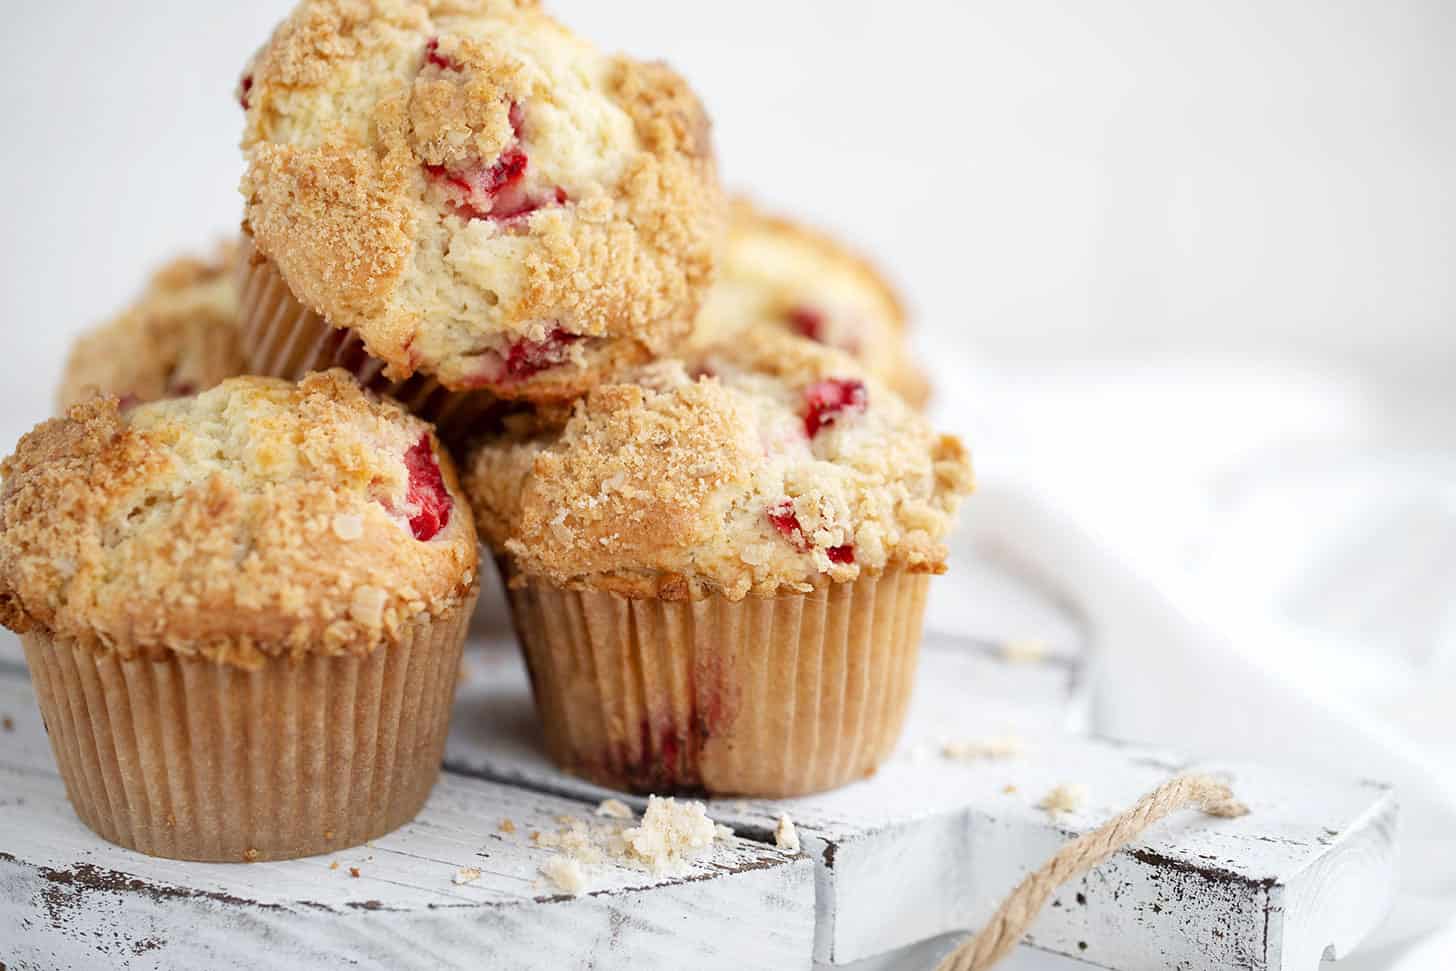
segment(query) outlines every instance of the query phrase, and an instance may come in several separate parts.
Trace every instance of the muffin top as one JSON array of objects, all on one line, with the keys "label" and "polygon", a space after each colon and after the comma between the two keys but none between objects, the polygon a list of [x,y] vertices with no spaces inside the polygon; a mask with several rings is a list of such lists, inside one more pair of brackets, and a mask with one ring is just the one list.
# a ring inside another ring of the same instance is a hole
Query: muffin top
[{"label": "muffin top", "polygon": [[56,396],[61,411],[99,393],[114,395],[127,404],[193,394],[243,372],[244,366],[237,333],[237,290],[232,272],[237,250],[232,243],[218,247],[210,257],[181,257],[158,269],[139,298],[113,319],[82,334],[72,345]]},{"label": "muffin top", "polygon": [[657,355],[684,336],[710,279],[722,214],[706,115],[689,87],[667,67],[599,53],[525,0],[304,0],[257,55],[241,81],[240,98],[246,110],[246,224],[262,256],[274,261],[297,298],[337,326],[353,328],[394,379],[423,371],[453,389],[487,388],[502,396],[540,399],[575,395],[626,363]]},{"label": "muffin top", "polygon": [[746,200],[737,198],[732,204],[726,243],[720,254],[719,275],[700,312],[692,338],[694,346],[709,346],[764,323],[848,352],[914,407],[923,407],[930,396],[928,381],[912,361],[903,306],[895,289],[869,261],[839,241],[796,222],[764,213]]},{"label": "muffin top", "polygon": [[164,400],[121,411],[115,398],[93,398],[28,433],[0,469],[0,622],[19,632],[37,628],[126,657],[175,652],[248,667],[271,655],[362,653],[398,640],[410,621],[457,607],[475,582],[478,553],[471,513],[461,496],[453,467],[426,424],[404,413],[397,405],[370,397],[341,371],[310,375],[298,385],[265,378],[236,377],[194,397]]},{"label": "muffin top", "polygon": [[945,545],[959,502],[973,486],[969,459],[958,439],[934,434],[927,421],[844,353],[766,327],[683,360],[664,360],[640,367],[622,382],[602,385],[580,402],[562,430],[484,442],[471,455],[466,482],[484,539],[510,559],[515,572],[543,576],[561,585],[611,590],[631,596],[676,599],[718,593],[731,598],[809,590],[825,580],[846,581],[896,564],[931,573],[943,570]]}]

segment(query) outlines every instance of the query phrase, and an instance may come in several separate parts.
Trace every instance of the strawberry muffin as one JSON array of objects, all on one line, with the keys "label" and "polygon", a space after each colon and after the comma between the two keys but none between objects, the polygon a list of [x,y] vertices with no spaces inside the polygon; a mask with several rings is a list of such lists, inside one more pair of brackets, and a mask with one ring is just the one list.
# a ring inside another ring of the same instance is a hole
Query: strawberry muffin
[{"label": "strawberry muffin", "polygon": [[238,93],[246,113],[245,227],[252,249],[242,299],[244,342],[254,371],[288,377],[337,362],[431,418],[470,407],[471,391],[532,400],[573,398],[624,365],[660,355],[684,336],[709,281],[722,215],[706,115],[690,88],[666,66],[602,54],[548,17],[531,0],[303,0],[248,66]]},{"label": "strawberry muffin", "polygon": [[895,289],[871,263],[837,240],[789,220],[768,215],[741,198],[732,204],[727,240],[720,257],[719,277],[698,316],[692,341],[699,347],[711,345],[764,323],[848,352],[913,406],[921,409],[930,397],[928,381],[912,359],[903,305]]},{"label": "strawberry muffin", "polygon": [[957,439],[935,434],[923,418],[847,356],[768,327],[681,360],[656,361],[586,395],[562,430],[484,442],[470,456],[466,483],[483,537],[498,557],[553,757],[566,768],[604,784],[641,790],[700,789],[716,794],[788,796],[834,787],[873,772],[897,740],[912,683],[928,579],[944,570],[947,536],[972,479],[968,456]]},{"label": "strawberry muffin", "polygon": [[0,469],[0,623],[21,634],[45,723],[73,807],[84,822],[105,838],[148,854],[191,860],[244,861],[288,858],[344,848],[384,834],[415,816],[438,774],[460,652],[476,592],[477,546],[473,522],[448,458],[425,423],[364,393],[348,375],[337,371],[309,376],[299,386],[268,378],[235,378],[194,396],[122,408],[114,397],[93,398],[28,433]]},{"label": "strawberry muffin", "polygon": [[56,397],[62,411],[98,393],[116,395],[125,404],[193,394],[243,372],[244,366],[237,333],[236,244],[227,244],[206,258],[180,257],[157,271],[140,297],[116,318],[81,335],[71,349]]}]

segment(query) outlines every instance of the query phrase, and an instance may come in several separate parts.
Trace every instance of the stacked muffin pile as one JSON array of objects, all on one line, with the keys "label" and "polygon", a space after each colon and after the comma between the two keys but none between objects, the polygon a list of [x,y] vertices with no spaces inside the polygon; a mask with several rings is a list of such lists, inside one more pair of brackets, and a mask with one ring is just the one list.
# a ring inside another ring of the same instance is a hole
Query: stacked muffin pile
[{"label": "stacked muffin pile", "polygon": [[388,831],[416,814],[436,777],[483,543],[506,586],[551,756],[567,769],[619,788],[785,796],[835,786],[872,772],[894,745],[908,702],[929,576],[944,570],[945,540],[972,479],[965,450],[918,414],[927,386],[910,358],[900,302],[873,268],[828,238],[721,198],[704,110],[686,84],[666,67],[598,53],[527,0],[304,0],[245,69],[238,92],[246,116],[243,239],[207,260],[181,260],[159,272],[137,305],[76,343],[58,395],[66,414],[29,433],[6,462],[0,500],[0,620],[21,634],[58,760],[77,814],[105,837],[152,854],[210,860],[283,858],[340,849]]}]

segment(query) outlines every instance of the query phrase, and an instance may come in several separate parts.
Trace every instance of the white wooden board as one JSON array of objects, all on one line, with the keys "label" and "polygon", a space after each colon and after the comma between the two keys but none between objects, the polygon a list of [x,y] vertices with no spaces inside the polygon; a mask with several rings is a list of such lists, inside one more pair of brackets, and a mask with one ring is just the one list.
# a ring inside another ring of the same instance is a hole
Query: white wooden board
[{"label": "white wooden board", "polygon": [[[531,831],[556,832],[558,816],[591,817],[591,805],[446,773],[417,821],[364,847],[297,861],[249,864],[199,864],[149,858],[103,842],[70,812],[28,684],[12,675],[0,679],[0,716],[9,720],[0,740],[0,959],[9,969],[351,967],[396,969],[458,967],[525,968],[721,968],[802,966],[812,946],[814,915],[813,863],[746,840],[724,842],[682,876],[660,877],[609,863],[589,868],[590,892],[569,898],[540,876],[539,868],[555,851],[532,844]],[[482,871],[472,883],[455,884],[454,875],[467,866]],[[513,820],[515,833],[500,832],[502,818]]]},{"label": "white wooden board", "polygon": [[[1085,725],[1089,682],[1087,636],[1077,612],[991,562],[961,562],[955,573],[973,584],[940,583],[932,605],[918,691],[901,751],[876,777],[830,794],[780,802],[711,802],[710,814],[734,826],[740,839],[685,879],[653,880],[636,871],[598,873],[596,895],[564,901],[536,882],[545,855],[521,835],[552,827],[557,814],[582,814],[609,792],[558,772],[545,761],[526,679],[493,590],[477,615],[441,784],[419,820],[364,850],[290,863],[219,866],[153,860],[107,845],[86,831],[65,804],[13,639],[0,635],[0,709],[15,725],[0,741],[0,941],[21,940],[27,950],[0,954],[8,967],[313,966],[351,960],[370,967],[814,967],[880,971],[928,967],[986,915],[1019,878],[1060,846],[1184,766],[1174,756],[1069,735]],[[1248,765],[1208,766],[1228,774],[1255,813],[1237,821],[1181,814],[1056,898],[1028,940],[1068,961],[1117,968],[1313,969],[1321,957],[1347,954],[1382,913],[1390,882],[1394,800],[1376,784],[1297,778]],[[939,756],[941,742],[971,742],[1009,735],[1025,740],[1021,758],[958,763]],[[1091,798],[1081,810],[1054,820],[1034,805],[1054,784],[1087,783]],[[770,848],[776,815],[784,810],[797,820],[805,855],[792,860]],[[1006,643],[1045,645],[1044,656],[1031,664],[1007,661]],[[479,882],[456,887],[450,877],[464,865],[483,869]],[[502,815],[518,824],[514,841],[496,830]],[[1008,965],[1039,969],[1022,954]],[[970,632],[950,639],[936,629]]]},{"label": "white wooden board", "polygon": [[[824,795],[772,802],[729,800],[709,802],[710,813],[747,835],[769,840],[777,813],[788,810],[818,868],[818,924],[814,959],[825,964],[850,964],[981,923],[1016,882],[1072,836],[1093,827],[1178,771],[1192,769],[1226,775],[1253,812],[1240,820],[1214,820],[1191,812],[1168,821],[1055,899],[1033,930],[1030,941],[1048,950],[1109,968],[1290,969],[1313,971],[1323,956],[1345,955],[1384,914],[1392,881],[1395,802],[1389,791],[1378,784],[1308,778],[1246,764],[1190,766],[1165,753],[1062,733],[1059,712],[1070,671],[1055,657],[1042,664],[1010,664],[992,653],[931,638],[924,649],[917,693],[900,753],[873,778]],[[470,653],[446,758],[452,769],[531,788],[590,800],[614,793],[557,771],[544,758],[523,668],[508,643]],[[1008,734],[1022,738],[1027,750],[1018,758],[967,763],[939,757],[942,740],[978,741]],[[1055,819],[1034,804],[1063,782],[1087,784],[1091,797],[1082,810]]]}]

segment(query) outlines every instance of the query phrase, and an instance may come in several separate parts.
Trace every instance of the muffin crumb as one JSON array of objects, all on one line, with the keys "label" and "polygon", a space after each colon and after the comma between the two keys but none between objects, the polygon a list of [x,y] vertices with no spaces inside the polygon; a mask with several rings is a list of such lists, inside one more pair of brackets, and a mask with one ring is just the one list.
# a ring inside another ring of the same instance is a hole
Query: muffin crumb
[{"label": "muffin crumb", "polygon": [[973,741],[948,741],[943,743],[941,747],[942,758],[955,761],[1000,760],[1020,757],[1024,752],[1025,746],[1022,740],[1014,736],[1003,736]]},{"label": "muffin crumb", "polygon": [[[509,818],[502,818],[498,827],[500,832],[509,834],[516,832],[516,826],[513,820]],[[533,834],[535,836],[540,834]]]},{"label": "muffin crumb", "polygon": [[1048,646],[1045,641],[1034,639],[1015,639],[1002,642],[999,646],[999,652],[1001,657],[1005,662],[1015,664],[1027,664],[1038,663],[1046,659],[1048,652]]},{"label": "muffin crumb", "polygon": [[614,819],[631,820],[635,818],[632,809],[620,800],[613,798],[608,798],[600,803],[595,811],[595,815]]},{"label": "muffin crumb", "polygon": [[799,836],[796,828],[789,814],[785,812],[779,815],[775,832],[775,844],[778,849],[787,853],[794,854],[799,853],[801,849]]},{"label": "muffin crumb", "polygon": [[563,855],[556,855],[547,860],[540,868],[541,873],[563,892],[575,896],[581,894],[587,887],[586,876],[580,862],[574,857]]},{"label": "muffin crumb", "polygon": [[358,878],[361,876],[360,869],[357,867],[349,867],[349,874],[351,878]]},{"label": "muffin crumb", "polygon": [[1084,784],[1072,783],[1055,786],[1039,803],[1037,807],[1051,814],[1076,812],[1086,803],[1088,796],[1088,787]]},{"label": "muffin crumb", "polygon": [[479,879],[481,875],[481,869],[474,867],[462,867],[453,875],[452,882],[457,885],[469,884]]},{"label": "muffin crumb", "polygon": [[715,823],[707,816],[704,804],[696,801],[679,802],[673,797],[664,798],[652,795],[639,826],[629,828],[623,832],[627,857],[645,865],[650,872],[658,874],[680,871],[718,838]]}]

